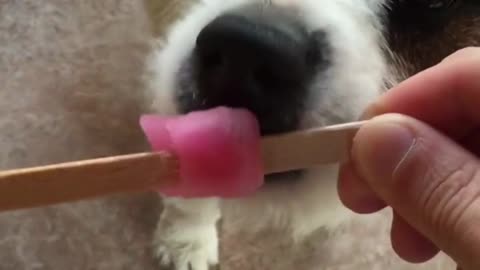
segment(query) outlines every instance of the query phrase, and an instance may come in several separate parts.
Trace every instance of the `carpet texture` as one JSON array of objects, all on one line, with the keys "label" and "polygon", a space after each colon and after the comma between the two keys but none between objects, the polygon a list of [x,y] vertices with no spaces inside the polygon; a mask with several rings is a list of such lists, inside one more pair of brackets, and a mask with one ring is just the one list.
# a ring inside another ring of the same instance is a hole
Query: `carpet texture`
[{"label": "carpet texture", "polygon": [[[149,8],[147,13],[141,0],[0,0],[0,169],[14,168],[145,150],[146,146],[137,126],[138,116],[145,111],[146,98],[141,91],[141,73],[152,33],[160,34],[167,23],[171,22],[185,2],[161,1],[146,3]],[[161,203],[155,194],[126,195],[39,209],[0,214],[0,270],[143,270],[158,269],[151,255],[150,241],[156,220],[161,210]],[[320,231],[308,241],[294,245],[279,232],[271,230],[255,235],[236,229],[249,226],[236,224],[236,216],[227,212],[222,231],[221,268],[230,270],[271,269],[281,270],[340,269],[365,270],[452,269],[452,263],[445,264],[442,260],[429,264],[415,266],[401,262],[393,254],[388,242],[389,213],[374,217],[361,217],[332,234]],[[362,225],[361,219],[378,218],[374,227]]]}]

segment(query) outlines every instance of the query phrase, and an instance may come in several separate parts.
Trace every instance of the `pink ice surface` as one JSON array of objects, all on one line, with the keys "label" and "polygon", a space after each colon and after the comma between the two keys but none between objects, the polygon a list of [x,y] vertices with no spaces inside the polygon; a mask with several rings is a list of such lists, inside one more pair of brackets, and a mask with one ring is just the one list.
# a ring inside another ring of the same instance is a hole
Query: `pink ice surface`
[{"label": "pink ice surface", "polygon": [[141,118],[141,125],[153,151],[168,151],[176,155],[179,161],[180,176],[181,180],[179,185],[157,191],[167,196],[190,198],[195,197],[224,197],[222,198],[248,196],[262,186],[264,178],[261,156],[259,127],[256,118],[248,111],[240,109],[231,109],[224,107],[220,107],[209,110],[194,112],[185,115],[170,117],[166,117],[154,115],[146,115]]}]

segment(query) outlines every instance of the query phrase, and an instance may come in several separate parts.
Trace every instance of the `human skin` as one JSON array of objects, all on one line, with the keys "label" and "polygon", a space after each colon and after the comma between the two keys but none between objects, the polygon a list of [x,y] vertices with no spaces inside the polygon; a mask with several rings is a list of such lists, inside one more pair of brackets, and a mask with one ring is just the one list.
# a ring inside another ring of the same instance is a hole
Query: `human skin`
[{"label": "human skin", "polygon": [[350,160],[341,166],[339,178],[339,194],[342,201],[347,207],[356,212],[366,214],[376,212],[388,206],[394,210],[394,216],[391,232],[392,246],[400,257],[411,262],[423,262],[432,258],[441,250],[451,256],[463,270],[480,269],[480,193],[480,163],[478,159],[480,152],[480,48],[468,48],[459,51],[448,57],[437,65],[416,75],[400,84],[379,98],[366,112],[364,118],[370,120],[353,136]]}]

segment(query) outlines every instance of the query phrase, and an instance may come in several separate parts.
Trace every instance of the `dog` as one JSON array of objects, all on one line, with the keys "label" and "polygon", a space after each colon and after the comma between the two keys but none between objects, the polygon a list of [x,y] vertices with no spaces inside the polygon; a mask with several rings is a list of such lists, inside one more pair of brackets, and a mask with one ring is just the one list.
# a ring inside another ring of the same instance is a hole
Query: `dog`
[{"label": "dog", "polygon": [[[463,48],[480,44],[480,2],[473,0],[206,0],[200,0],[192,5],[169,29],[152,50],[146,68],[146,88],[152,99],[151,110],[157,114],[174,115],[221,106],[247,109],[255,114],[259,122],[262,136],[358,120],[367,106],[383,93],[408,77],[436,64],[451,53]],[[251,224],[248,229],[253,233],[263,228],[274,227],[283,229],[295,240],[304,239],[320,228],[331,231],[355,217],[339,201],[336,190],[338,163],[310,169],[266,176],[266,185],[251,197],[228,200],[218,198],[198,199],[164,198],[165,208],[160,217],[154,238],[155,254],[163,265],[173,265],[176,270],[203,270],[218,264],[218,243],[217,222],[221,219],[223,206],[228,211],[245,210],[244,218]]]}]

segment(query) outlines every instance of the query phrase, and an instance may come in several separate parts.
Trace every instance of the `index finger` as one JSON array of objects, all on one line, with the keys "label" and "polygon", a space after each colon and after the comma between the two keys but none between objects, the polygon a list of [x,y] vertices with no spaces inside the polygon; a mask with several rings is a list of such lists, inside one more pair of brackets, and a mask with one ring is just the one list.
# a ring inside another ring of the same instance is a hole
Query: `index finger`
[{"label": "index finger", "polygon": [[449,59],[410,78],[392,89],[374,103],[367,112],[368,115],[377,115],[387,113],[399,113],[411,116],[430,125],[449,136],[459,139],[465,136],[480,124],[480,48],[473,48],[461,51]]}]

